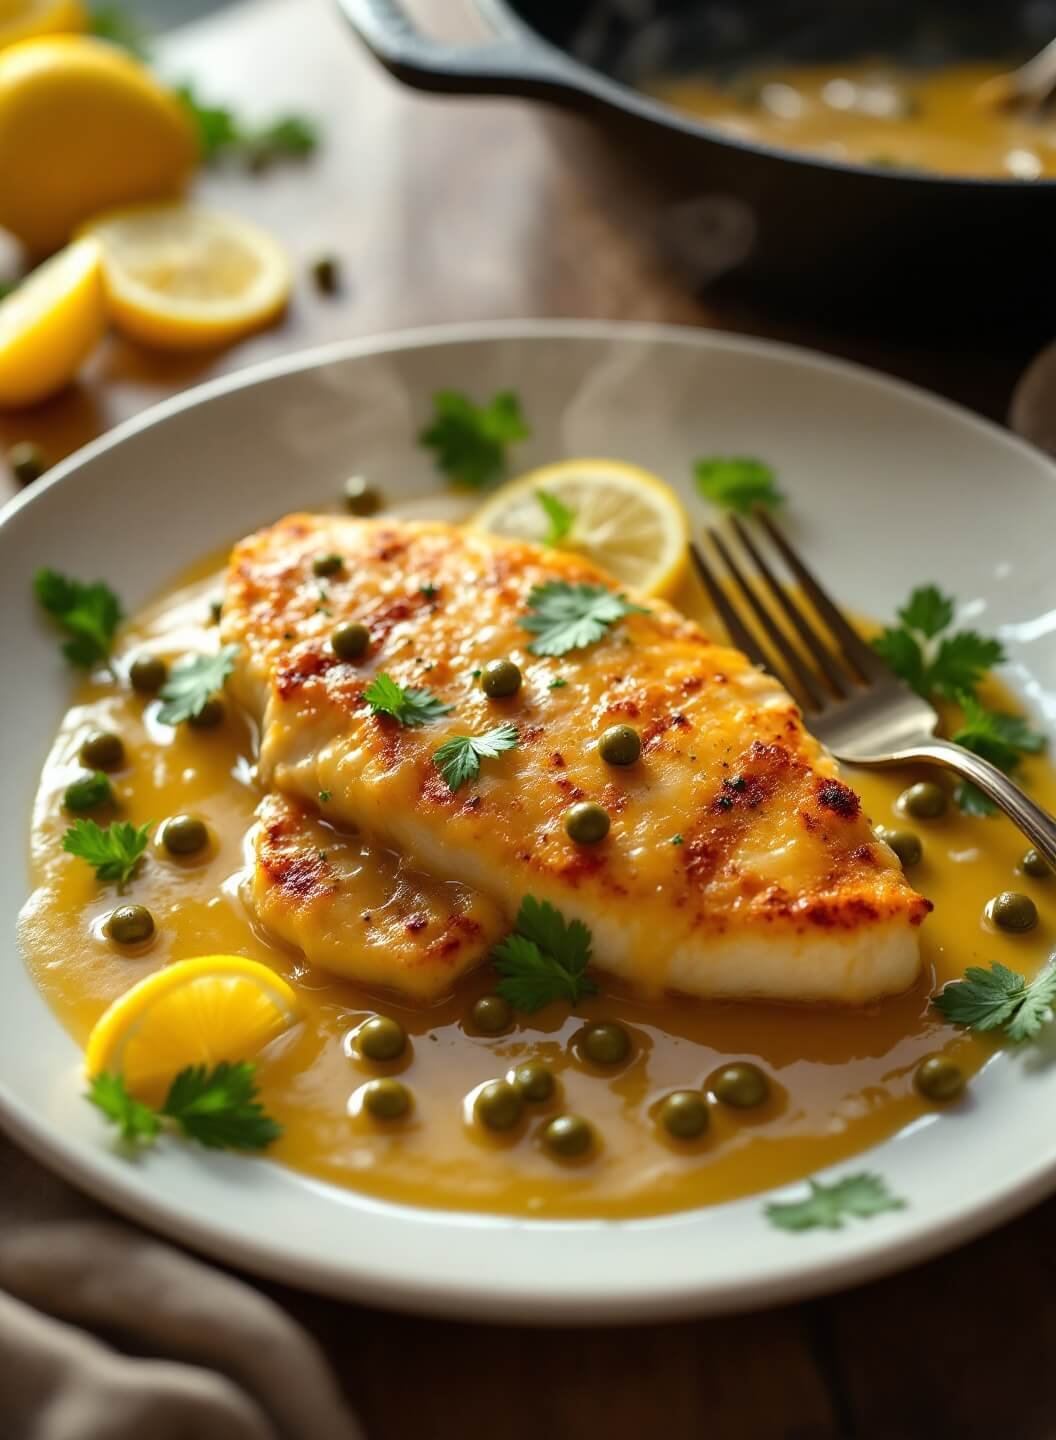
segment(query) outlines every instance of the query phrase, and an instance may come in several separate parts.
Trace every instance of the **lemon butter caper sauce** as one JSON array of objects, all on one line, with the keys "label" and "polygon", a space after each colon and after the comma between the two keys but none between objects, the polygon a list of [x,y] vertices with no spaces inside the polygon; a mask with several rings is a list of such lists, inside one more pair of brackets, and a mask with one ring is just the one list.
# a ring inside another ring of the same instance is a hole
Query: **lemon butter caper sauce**
[{"label": "lemon butter caper sauce", "polygon": [[[969,966],[999,962],[1030,977],[1043,968],[1056,930],[1056,880],[1006,821],[964,815],[937,772],[852,774],[849,778],[918,887],[936,906],[923,931],[924,977],[909,993],[861,1011],[641,998],[605,979],[574,1006],[557,999],[531,1015],[513,1010],[488,963],[437,1006],[419,1008],[310,968],[256,925],[239,896],[255,803],[253,728],[221,692],[211,698],[207,723],[163,723],[157,694],[183,655],[217,648],[210,603],[218,584],[214,565],[190,576],[128,623],[110,673],[98,666],[81,685],[45,766],[32,821],[33,893],[23,912],[22,940],[31,973],[63,1022],[82,1041],[107,1004],[142,977],[176,959],[228,952],[263,961],[292,983],[303,1003],[303,1021],[256,1058],[261,1094],[282,1131],[268,1153],[291,1167],[378,1197],[411,1204],[554,1217],[620,1217],[668,1212],[764,1191],[850,1159],[937,1108],[955,1103],[998,1042],[947,1022],[930,1000]],[[72,814],[63,797],[84,777],[100,779],[94,818],[154,827],[126,886],[105,885],[61,848]],[[571,806],[565,821],[567,844],[597,845],[609,828],[603,806]],[[598,748],[599,766],[638,764],[641,737],[623,724],[604,733]],[[512,660],[486,665],[478,683],[497,702],[516,692],[521,676]],[[1041,756],[1025,759],[1021,773],[1041,803],[1056,805],[1056,779]],[[364,641],[353,624],[334,631],[334,651],[361,656]],[[702,596],[689,581],[675,601],[690,614],[706,615]],[[365,487],[349,497],[352,508],[374,504]],[[986,697],[1000,704],[1000,693],[988,679]]]}]

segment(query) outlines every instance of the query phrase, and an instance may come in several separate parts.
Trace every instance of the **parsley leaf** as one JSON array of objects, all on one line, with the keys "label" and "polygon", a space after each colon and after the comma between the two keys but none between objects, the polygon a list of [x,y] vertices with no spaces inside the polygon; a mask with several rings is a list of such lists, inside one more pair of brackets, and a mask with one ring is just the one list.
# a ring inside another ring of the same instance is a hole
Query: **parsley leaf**
[{"label": "parsley leaf", "polygon": [[282,1129],[264,1110],[257,1098],[258,1090],[255,1081],[255,1066],[249,1062],[233,1063],[222,1061],[209,1071],[205,1065],[187,1067],[175,1077],[159,1114],[173,1120],[184,1135],[209,1148],[262,1149],[281,1135]]},{"label": "parsley leaf", "polygon": [[979,1031],[989,1031],[1001,1028],[1014,1041],[1029,1040],[1037,1034],[1044,1022],[1051,1018],[1053,1001],[1056,997],[1056,967],[1049,966],[1029,982],[1021,975],[994,961],[989,971],[979,967],[968,967],[964,980],[946,985],[941,993],[932,999],[932,1005],[952,1023]]},{"label": "parsley leaf", "polygon": [[445,742],[434,753],[433,760],[452,792],[457,791],[465,782],[478,778],[481,758],[494,758],[518,744],[518,731],[513,724],[505,722],[478,736],[455,735]]},{"label": "parsley leaf", "polygon": [[413,687],[402,687],[385,672],[378,674],[365,691],[364,696],[375,712],[389,715],[400,724],[407,727],[418,727],[437,719],[450,712],[454,706],[444,703],[427,690]]},{"label": "parsley leaf", "polygon": [[151,821],[137,828],[129,822],[114,822],[103,829],[94,820],[81,818],[75,821],[63,837],[62,847],[64,851],[84,860],[94,867],[98,880],[115,881],[121,886],[128,881],[147,845]]},{"label": "parsley leaf", "polygon": [[770,509],[778,508],[786,498],[777,488],[773,468],[758,459],[746,457],[716,457],[698,459],[693,467],[698,489],[702,495],[713,503],[741,514],[749,514],[755,504],[761,504]]},{"label": "parsley leaf", "polygon": [[795,1232],[814,1228],[841,1229],[847,1217],[866,1218],[905,1207],[905,1201],[891,1194],[881,1176],[871,1173],[862,1173],[848,1176],[831,1184],[809,1180],[810,1193],[802,1202],[772,1203],[765,1207],[766,1218],[777,1228]]},{"label": "parsley leaf", "polygon": [[566,922],[558,910],[545,901],[527,895],[522,901],[513,932],[494,949],[495,967],[503,977],[496,990],[516,1010],[534,1012],[554,1000],[566,998],[574,1007],[581,996],[596,992],[597,986],[585,973],[591,958],[591,937],[588,928],[581,921]]},{"label": "parsley leaf", "polygon": [[102,581],[86,584],[66,577],[51,569],[43,568],[36,572],[33,583],[35,597],[41,605],[71,637],[63,646],[63,654],[71,664],[88,669],[98,662],[108,660],[117,628],[123,616],[120,601],[114,592]]},{"label": "parsley leaf", "polygon": [[[963,693],[958,697],[964,713],[962,725],[953,735],[953,740],[978,754],[1010,775],[1016,771],[1024,754],[1037,753],[1046,745],[1046,736],[1031,729],[1023,717],[1005,712],[989,710],[969,693]],[[985,794],[969,782],[963,781],[956,788],[955,799],[962,812],[979,817],[995,814],[996,807]]]},{"label": "parsley leaf", "polygon": [[932,638],[950,625],[954,614],[954,600],[942,594],[934,584],[915,588],[906,604],[895,613],[906,629],[918,631],[927,638]]},{"label": "parsley leaf", "polygon": [[187,657],[174,666],[160,693],[162,704],[158,711],[158,719],[166,724],[174,725],[199,715],[216,692],[222,689],[234,666],[239,646],[229,645],[214,653]]},{"label": "parsley leaf", "polygon": [[435,452],[435,465],[453,481],[468,488],[478,489],[502,477],[506,469],[506,451],[510,444],[527,438],[531,433],[521,414],[518,397],[512,392],[499,392],[487,405],[478,406],[465,394],[455,391],[442,391],[433,395],[434,420],[419,433],[419,443]]},{"label": "parsley leaf", "polygon": [[75,812],[87,811],[113,801],[114,796],[111,784],[107,776],[103,772],[95,771],[71,783],[65,790],[63,803],[66,809]]},{"label": "parsley leaf", "polygon": [[896,612],[901,626],[885,628],[873,641],[874,647],[894,672],[927,700],[937,695],[950,700],[959,700],[963,692],[972,693],[986,672],[1005,658],[1001,642],[972,630],[959,631],[936,640],[952,621],[955,602],[931,584],[913,589],[907,603]]},{"label": "parsley leaf", "polygon": [[639,606],[629,603],[622,594],[615,594],[603,586],[554,580],[534,587],[528,596],[529,614],[520,620],[520,625],[538,636],[527,648],[536,655],[558,656],[593,644],[602,639],[611,624],[631,613],[649,613]]},{"label": "parsley leaf", "polygon": [[570,535],[576,518],[576,512],[557,497],[542,489],[537,489],[534,494],[548,521],[548,529],[543,541],[546,546],[556,547]]},{"label": "parsley leaf", "polygon": [[91,1078],[85,1098],[99,1109],[108,1121],[118,1126],[122,1140],[132,1143],[139,1142],[152,1143],[160,1129],[160,1121],[152,1108],[130,1096],[120,1075],[102,1072]]},{"label": "parsley leaf", "polygon": [[282,157],[300,157],[312,152],[318,144],[318,131],[314,122],[300,115],[281,116],[259,127],[247,125],[229,107],[207,103],[189,82],[176,87],[174,93],[185,109],[197,135],[200,153],[206,165],[228,155],[252,168],[260,168]]}]

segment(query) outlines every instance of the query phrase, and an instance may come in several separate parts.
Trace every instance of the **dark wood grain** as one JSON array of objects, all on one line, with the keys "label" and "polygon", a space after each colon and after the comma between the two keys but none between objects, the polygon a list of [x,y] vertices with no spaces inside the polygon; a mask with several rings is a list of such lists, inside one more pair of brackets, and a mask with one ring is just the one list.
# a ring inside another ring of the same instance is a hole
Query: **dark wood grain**
[{"label": "dark wood grain", "polygon": [[[256,0],[178,33],[164,48],[162,67],[174,78],[193,74],[203,91],[258,113],[287,106],[319,115],[326,143],[317,159],[258,178],[220,171],[202,180],[202,197],[257,218],[284,237],[300,268],[295,300],[284,324],[220,355],[186,358],[153,357],[117,338],[108,340],[75,387],[36,411],[0,418],[0,443],[33,437],[54,460],[143,407],[208,376],[303,346],[402,327],[449,320],[556,315],[644,319],[724,327],[811,344],[918,381],[998,418],[1026,355],[979,340],[908,345],[829,333],[822,315],[809,327],[779,326],[748,307],[689,297],[593,202],[552,141],[541,110],[520,103],[429,99],[399,89],[362,54],[327,0]],[[831,1299],[750,1316],[620,1330],[530,1331],[398,1317],[270,1287],[321,1339],[374,1440],[576,1440],[596,1435],[608,1439],[865,1440],[945,1436],[1048,1440],[1056,1431],[1046,1380],[1056,1337],[1051,1204],[970,1247],[901,1276]],[[88,1203],[0,1140],[0,1225],[20,1215],[70,1215]],[[304,273],[311,259],[323,251],[340,257],[345,285],[334,299],[316,294]],[[451,33],[473,32],[460,0],[418,0],[429,21]],[[1006,1361],[1008,1379],[994,1373],[990,1351]],[[466,1235],[464,1265],[475,1267],[472,1236]]]}]

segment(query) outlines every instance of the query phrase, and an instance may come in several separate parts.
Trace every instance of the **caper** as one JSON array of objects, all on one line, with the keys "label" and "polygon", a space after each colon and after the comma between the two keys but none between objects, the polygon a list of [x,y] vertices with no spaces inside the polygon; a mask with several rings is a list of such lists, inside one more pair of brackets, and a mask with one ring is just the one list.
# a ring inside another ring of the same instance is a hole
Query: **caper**
[{"label": "caper", "polygon": [[195,728],[211,728],[217,726],[223,721],[225,711],[222,699],[215,695],[208,698],[198,712],[188,717],[188,724]]},{"label": "caper", "polygon": [[377,1014],[361,1025],[356,1036],[357,1044],[361,1055],[368,1060],[379,1062],[395,1060],[404,1053],[407,1043],[406,1033],[402,1025],[392,1017]]},{"label": "caper", "polygon": [[555,1082],[552,1072],[541,1062],[526,1062],[516,1068],[513,1074],[513,1083],[526,1101],[537,1103],[545,1102],[551,1098],[555,1090]]},{"label": "caper", "polygon": [[31,441],[21,441],[12,446],[8,453],[8,462],[15,479],[22,484],[28,484],[39,478],[48,468],[44,453],[39,445]]},{"label": "caper", "polygon": [[595,1064],[606,1066],[618,1065],[627,1059],[631,1049],[631,1040],[625,1028],[615,1022],[589,1024],[582,1033],[580,1039],[580,1047],[585,1056]]},{"label": "caper", "polygon": [[518,692],[522,682],[522,674],[520,668],[512,661],[506,658],[489,661],[483,668],[481,679],[481,688],[488,697],[494,699],[510,697]]},{"label": "caper", "polygon": [[369,1081],[363,1091],[363,1105],[367,1112],[376,1119],[387,1120],[399,1118],[408,1111],[411,1101],[410,1092],[404,1084],[395,1078],[383,1077]]},{"label": "caper", "polygon": [[207,827],[199,818],[186,814],[179,814],[167,820],[161,829],[161,839],[165,849],[172,855],[184,856],[196,853],[207,845],[209,837]]},{"label": "caper", "polygon": [[361,658],[368,648],[370,637],[367,627],[359,621],[346,621],[336,627],[330,637],[331,648],[338,658],[345,661],[351,661]]},{"label": "caper", "polygon": [[589,1122],[581,1116],[573,1114],[563,1114],[552,1119],[541,1131],[544,1146],[554,1154],[563,1158],[575,1158],[583,1155],[591,1148],[593,1141],[593,1130]]},{"label": "caper", "polygon": [[314,576],[322,578],[332,576],[340,571],[343,567],[343,559],[338,553],[329,553],[315,557],[312,563],[312,569]]},{"label": "caper", "polygon": [[684,1140],[696,1139],[707,1130],[710,1118],[708,1105],[705,1097],[701,1092],[692,1090],[680,1090],[669,1094],[660,1105],[657,1115],[662,1126],[673,1138]]},{"label": "caper", "polygon": [[720,1068],[710,1079],[709,1085],[716,1098],[726,1105],[740,1109],[754,1108],[765,1102],[769,1093],[769,1084],[763,1071],[755,1065],[747,1062],[736,1062]]},{"label": "caper", "polygon": [[155,932],[155,923],[152,914],[146,907],[136,904],[118,906],[110,915],[106,923],[106,931],[112,940],[121,945],[133,945],[148,940]]},{"label": "caper", "polygon": [[590,845],[600,842],[608,833],[610,826],[610,818],[605,809],[595,802],[584,801],[573,805],[566,813],[564,819],[564,829],[569,838],[577,844]]},{"label": "caper", "polygon": [[955,1099],[963,1092],[966,1083],[964,1074],[960,1067],[943,1055],[932,1055],[924,1058],[915,1071],[914,1082],[918,1091],[928,1099],[943,1102]]},{"label": "caper", "polygon": [[495,994],[484,996],[477,1000],[471,1009],[471,1017],[475,1028],[484,1034],[497,1034],[509,1027],[512,1017],[512,1011],[508,1002],[500,995]]},{"label": "caper", "polygon": [[880,837],[894,852],[904,868],[914,866],[921,861],[923,853],[922,842],[913,831],[881,828]]},{"label": "caper", "polygon": [[158,656],[146,653],[136,657],[130,665],[128,673],[130,684],[136,692],[144,694],[156,693],[166,681],[168,668],[164,660]]},{"label": "caper", "polygon": [[474,1104],[474,1114],[481,1124],[493,1131],[507,1131],[514,1127],[520,1119],[523,1108],[523,1099],[521,1093],[515,1086],[504,1080],[488,1082],[480,1091]]},{"label": "caper", "polygon": [[361,476],[355,475],[345,481],[343,489],[345,507],[350,513],[360,516],[368,516],[376,513],[382,504],[380,493]]},{"label": "caper", "polygon": [[317,257],[311,264],[310,272],[316,288],[323,294],[332,295],[338,292],[341,287],[341,271],[339,259],[332,255],[326,254]]},{"label": "caper", "polygon": [[1052,874],[1052,869],[1044,857],[1037,849],[1031,848],[1023,855],[1019,868],[1025,873],[1036,879],[1046,878]]},{"label": "caper", "polygon": [[994,925],[1003,930],[1014,932],[1023,932],[1031,930],[1037,924],[1038,916],[1036,905],[1030,897],[1019,892],[1005,891],[992,898],[987,905],[985,913]]},{"label": "caper", "polygon": [[80,749],[80,757],[85,766],[93,770],[108,771],[117,769],[123,765],[125,758],[125,750],[121,737],[111,732],[93,731],[84,740]]},{"label": "caper", "polygon": [[607,729],[600,738],[598,745],[598,753],[605,763],[614,766],[628,766],[634,764],[641,756],[641,740],[637,731],[629,725],[614,725]]},{"label": "caper", "polygon": [[944,814],[947,806],[947,799],[945,791],[939,784],[932,782],[918,782],[904,791],[899,800],[899,806],[907,814],[917,819],[934,819]]}]

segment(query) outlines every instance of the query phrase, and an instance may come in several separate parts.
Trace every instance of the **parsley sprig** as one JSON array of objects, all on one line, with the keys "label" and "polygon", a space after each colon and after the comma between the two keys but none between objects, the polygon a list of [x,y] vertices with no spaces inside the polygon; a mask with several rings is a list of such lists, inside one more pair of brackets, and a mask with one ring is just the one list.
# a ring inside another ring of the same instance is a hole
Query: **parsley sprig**
[{"label": "parsley sprig", "polygon": [[522,901],[512,933],[494,949],[495,966],[502,977],[496,990],[514,1009],[531,1013],[556,1000],[563,999],[575,1006],[581,996],[597,992],[597,986],[585,973],[591,958],[591,938],[589,929],[579,920],[567,922],[558,910],[547,902],[528,895]]},{"label": "parsley sprig", "polygon": [[749,515],[754,505],[761,504],[770,509],[780,506],[785,498],[776,485],[775,473],[769,465],[759,459],[747,457],[716,457],[697,459],[693,468],[698,489],[703,496],[714,504],[743,515]]},{"label": "parsley sprig", "polygon": [[147,845],[152,821],[138,827],[127,821],[115,822],[101,828],[95,820],[79,818],[67,829],[61,845],[65,852],[85,860],[95,869],[96,877],[103,882],[115,882],[120,886],[127,883]]},{"label": "parsley sprig", "polygon": [[535,496],[547,519],[548,527],[543,543],[550,548],[558,546],[570,535],[576,519],[576,512],[555,495],[542,489],[536,489]]},{"label": "parsley sprig", "polygon": [[205,1065],[186,1067],[175,1076],[163,1103],[157,1110],[129,1095],[122,1076],[104,1072],[92,1078],[86,1098],[117,1126],[122,1139],[130,1143],[153,1143],[168,1121],[182,1135],[212,1149],[256,1150],[265,1148],[280,1136],[283,1130],[265,1111],[259,1102],[253,1062],[219,1062],[211,1071]]},{"label": "parsley sprig", "polygon": [[964,980],[947,984],[931,1004],[952,1023],[978,1031],[1002,1030],[1012,1041],[1019,1042],[1033,1039],[1052,1015],[1053,1002],[1056,998],[1056,967],[1048,966],[1030,981],[996,961],[988,970],[978,967],[968,967]]},{"label": "parsley sprig", "polygon": [[628,602],[623,594],[616,594],[600,585],[553,580],[534,587],[528,597],[529,613],[518,622],[537,637],[527,648],[536,655],[559,656],[591,645],[602,639],[612,624],[629,614],[646,612],[643,608]]},{"label": "parsley sprig", "polygon": [[453,793],[468,781],[476,779],[480,771],[480,760],[486,758],[495,758],[502,753],[516,747],[518,740],[518,729],[511,723],[505,722],[478,736],[456,735],[448,739],[434,752],[433,761]]},{"label": "parsley sprig", "polygon": [[363,693],[375,714],[387,714],[404,727],[419,727],[438,719],[450,712],[453,708],[425,689],[413,687],[401,687],[388,673],[383,672],[378,674]]},{"label": "parsley sprig", "polygon": [[878,1214],[905,1208],[905,1201],[891,1194],[881,1176],[867,1172],[847,1176],[831,1184],[809,1179],[810,1194],[799,1202],[774,1202],[765,1206],[766,1217],[775,1227],[794,1232],[815,1228],[840,1229],[848,1217],[869,1218]]},{"label": "parsley sprig", "polygon": [[166,724],[175,725],[200,715],[209,701],[222,688],[233,671],[239,646],[231,644],[214,653],[186,657],[175,665],[160,692],[162,704],[158,711],[158,719]]},{"label": "parsley sprig", "polygon": [[35,597],[44,609],[70,637],[62,647],[63,654],[71,664],[87,669],[100,662],[108,661],[117,629],[123,615],[121,604],[115,593],[102,581],[86,583],[64,576],[48,567],[36,571],[33,583]]},{"label": "parsley sprig", "polygon": [[518,397],[512,392],[499,392],[486,405],[477,405],[464,393],[456,391],[440,391],[433,396],[434,416],[432,423],[421,430],[419,440],[423,446],[434,451],[436,466],[455,483],[471,489],[480,489],[505,475],[508,446],[528,437],[531,432],[522,415]]},{"label": "parsley sprig", "polygon": [[298,114],[281,115],[261,125],[250,124],[229,107],[205,101],[190,82],[176,87],[175,94],[185,109],[197,135],[201,155],[206,165],[228,157],[252,169],[263,168],[281,159],[304,157],[313,152],[318,146],[318,128],[313,120]]}]

